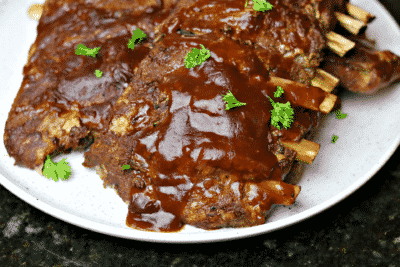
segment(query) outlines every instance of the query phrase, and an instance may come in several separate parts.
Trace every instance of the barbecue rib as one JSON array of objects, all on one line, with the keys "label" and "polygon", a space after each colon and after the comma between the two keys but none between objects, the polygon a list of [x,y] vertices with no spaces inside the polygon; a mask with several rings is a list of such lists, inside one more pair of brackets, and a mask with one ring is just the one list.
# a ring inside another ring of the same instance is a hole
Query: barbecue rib
[{"label": "barbecue rib", "polygon": [[400,79],[400,57],[388,50],[380,51],[374,48],[374,44],[369,41],[365,36],[357,37],[347,37],[357,42],[356,46],[353,50],[343,57],[340,57],[331,52],[327,52],[325,59],[321,66],[325,70],[340,79],[340,84],[346,89],[353,92],[365,94],[373,94],[383,88]]},{"label": "barbecue rib", "polygon": [[346,4],[350,1],[346,0],[331,0],[327,1],[321,0],[274,0],[270,1],[267,1],[274,5],[279,4],[287,6],[295,10],[300,13],[307,15],[311,20],[317,19],[319,22],[319,24],[324,33],[327,33],[334,30],[336,25],[338,22],[337,16],[336,18],[335,13],[336,12],[346,13]]},{"label": "barbecue rib", "polygon": [[[127,224],[135,228],[158,231],[179,231],[184,223],[207,229],[258,225],[265,222],[265,215],[272,204],[292,204],[299,191],[299,187],[281,182],[285,175],[289,172],[296,154],[280,144],[280,140],[301,140],[318,122],[320,113],[294,105],[295,115],[293,125],[279,134],[274,133],[275,128],[269,124],[272,107],[267,95],[280,102],[287,101],[286,96],[281,100],[273,98],[277,86],[269,82],[269,73],[251,49],[228,38],[211,34],[189,37],[173,33],[160,38],[148,55],[140,64],[131,83],[114,107],[114,113],[108,132],[101,135],[85,154],[84,167],[96,167],[105,185],[114,187],[121,198],[130,205]],[[194,47],[200,48],[200,43],[211,51],[211,57],[200,66],[188,70],[184,65],[184,57]],[[246,106],[227,111],[222,96],[230,91]],[[319,91],[313,96],[291,93],[289,98],[317,103],[326,93],[316,87]],[[275,155],[279,151],[284,154],[284,159],[279,161]],[[122,170],[122,165],[130,165],[131,170]]]},{"label": "barbecue rib", "polygon": [[[16,163],[40,170],[47,155],[88,146],[94,142],[85,154],[84,166],[96,168],[106,187],[110,185],[129,206],[127,225],[139,229],[158,231],[178,231],[187,223],[207,230],[225,227],[246,227],[265,223],[265,216],[273,204],[291,205],[301,190],[299,186],[288,184],[282,181],[292,167],[295,158],[311,163],[320,146],[305,139],[313,128],[317,126],[321,112],[327,113],[339,102],[335,96],[315,87],[309,86],[323,57],[323,49],[327,47],[326,35],[337,25],[336,11],[345,12],[347,1],[295,0],[269,1],[274,5],[273,12],[256,12],[239,1],[181,0],[157,1],[121,1],[103,0],[47,1],[38,28],[38,36],[30,51],[28,62],[24,69],[24,81],[10,112],[5,131],[4,140],[8,153],[16,159]],[[267,96],[278,102],[290,101],[295,113],[294,121],[289,129],[276,129],[270,122],[272,106]],[[200,48],[200,43],[211,51],[211,57],[199,66],[189,69],[184,66],[184,58],[192,48]],[[126,46],[135,28],[141,28],[150,38],[132,50]],[[102,47],[96,58],[75,55],[74,50],[80,42],[89,47]],[[223,97],[230,91],[247,106],[226,110]],[[314,150],[299,159],[300,152],[307,145],[313,146]],[[286,94],[279,98],[273,96],[278,86],[282,86]],[[102,78],[95,78],[95,69],[105,72]],[[290,79],[304,84],[298,84],[281,78]],[[123,169],[122,165],[129,165],[131,169]]]},{"label": "barbecue rib", "polygon": [[175,9],[168,18],[156,28],[156,35],[160,36],[178,31],[186,35],[194,33],[199,35],[213,32],[222,36],[227,36],[239,42],[249,45],[247,49],[254,48],[259,57],[270,70],[271,75],[304,83],[309,85],[314,75],[315,69],[323,59],[322,49],[326,46],[326,39],[317,19],[310,18],[310,16],[283,4],[275,3],[272,11],[262,12],[256,12],[249,5],[245,10],[243,1],[194,0],[182,0],[177,5]]},{"label": "barbecue rib", "polygon": [[[171,14],[161,25],[156,28],[156,34],[159,36],[179,31],[183,34],[188,35],[195,33],[199,35],[212,32],[227,36],[233,39],[246,44],[255,49],[259,57],[270,69],[271,75],[300,82],[309,85],[316,74],[316,70],[323,58],[322,49],[328,45],[332,47],[330,42],[327,42],[327,37],[332,38],[332,32],[338,22],[335,12],[346,12],[346,5],[348,1],[342,0],[329,1],[311,0],[299,0],[269,1],[273,6],[273,12],[254,12],[251,0],[247,8],[243,8],[243,2],[231,0],[220,1],[216,0],[182,0],[177,5],[175,9]],[[344,48],[344,53],[353,46]]]},{"label": "barbecue rib", "polygon": [[[177,0],[155,1],[90,1],[65,0],[61,1],[54,0],[45,2],[43,13],[37,28],[37,37],[29,52],[28,61],[24,68],[24,79],[12,106],[5,128],[4,143],[9,155],[15,158],[15,163],[41,172],[45,158],[49,154],[87,146],[93,140],[93,131],[107,130],[111,108],[133,77],[134,69],[150,50],[148,41],[135,46],[134,50],[128,48],[127,44],[134,29],[140,28],[151,38],[153,34],[153,28],[167,16]],[[75,55],[75,49],[80,42],[90,48],[102,47],[96,57]],[[94,73],[97,68],[103,72],[103,77],[97,78]]]}]

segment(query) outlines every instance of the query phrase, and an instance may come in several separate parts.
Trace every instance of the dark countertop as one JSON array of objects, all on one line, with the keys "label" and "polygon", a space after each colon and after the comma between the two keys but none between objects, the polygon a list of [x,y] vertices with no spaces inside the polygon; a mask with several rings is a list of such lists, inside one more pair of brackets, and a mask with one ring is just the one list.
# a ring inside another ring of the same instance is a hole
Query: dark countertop
[{"label": "dark countertop", "polygon": [[[393,156],[375,176],[352,195],[333,207],[305,221],[272,233],[234,241],[204,244],[163,244],[126,240],[97,233],[78,227],[55,218],[27,204],[0,185],[0,267],[17,266],[47,266],[51,267],[68,266],[159,266],[260,266],[269,267],[292,266],[375,266],[396,267],[400,265],[400,147]],[[400,0],[380,0],[397,20],[400,24]]]}]

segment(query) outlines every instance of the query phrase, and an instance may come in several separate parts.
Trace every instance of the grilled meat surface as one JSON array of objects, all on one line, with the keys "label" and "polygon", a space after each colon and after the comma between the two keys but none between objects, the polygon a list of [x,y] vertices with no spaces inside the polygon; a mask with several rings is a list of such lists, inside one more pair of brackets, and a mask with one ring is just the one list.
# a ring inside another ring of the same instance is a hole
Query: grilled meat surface
[{"label": "grilled meat surface", "polygon": [[289,2],[290,6],[274,1],[273,12],[255,12],[251,6],[244,8],[244,3],[240,1],[228,0],[224,1],[214,0],[182,0],[177,5],[175,9],[167,19],[156,28],[156,35],[170,34],[177,31],[187,34],[195,33],[199,35],[214,32],[212,33],[223,35],[248,45],[248,49],[255,49],[258,56],[270,70],[271,75],[304,83],[309,85],[315,74],[315,70],[323,58],[322,50],[326,45],[326,39],[317,19],[310,16],[299,8],[294,8],[294,4]]},{"label": "grilled meat surface", "polygon": [[[178,231],[185,223],[206,229],[257,225],[265,222],[265,216],[272,204],[291,204],[299,192],[299,187],[281,182],[292,166],[296,153],[280,146],[278,137],[272,134],[273,127],[269,124],[272,106],[267,95],[278,101],[284,101],[272,97],[277,88],[268,84],[269,73],[253,51],[229,38],[213,34],[189,37],[173,33],[160,38],[148,55],[140,64],[131,83],[115,105],[109,130],[98,138],[85,154],[84,166],[97,168],[106,186],[113,186],[124,201],[130,204],[127,224],[135,228],[158,231]],[[318,123],[319,113],[295,106],[295,116],[293,126],[283,131],[290,140],[300,139]],[[184,58],[193,47],[200,47],[200,43],[211,51],[211,57],[200,66],[189,69],[184,66]],[[222,98],[230,90],[237,99],[248,105],[225,111],[225,103]],[[285,159],[278,162],[275,153],[280,150],[286,155]],[[122,165],[130,165],[131,170],[122,170]]]},{"label": "grilled meat surface", "polygon": [[365,35],[355,37],[353,36],[345,36],[355,42],[356,42],[356,47],[349,52],[342,58],[331,52],[327,52],[325,60],[320,67],[333,75],[340,79],[340,84],[346,89],[352,92],[371,95],[400,79],[400,57],[392,52],[387,50],[381,51],[376,49],[374,43],[367,39]]},{"label": "grilled meat surface", "polygon": [[[54,0],[45,2],[43,13],[37,28],[37,37],[29,52],[28,61],[23,70],[24,79],[12,106],[5,128],[4,143],[9,155],[15,158],[16,164],[41,171],[46,155],[87,146],[93,140],[94,132],[101,132],[108,127],[109,115],[113,105],[132,79],[135,68],[148,52],[154,27],[167,16],[177,0],[155,1],[97,1],[72,0],[58,1]],[[128,48],[127,44],[136,28],[142,29],[150,37],[142,44],[136,45],[134,50]],[[75,54],[76,46],[81,43],[90,48],[102,47],[95,58]],[[95,75],[96,68],[104,73],[99,79]]]},{"label": "grilled meat surface", "polygon": [[289,7],[297,11],[306,15],[311,19],[316,19],[319,21],[319,25],[324,33],[334,30],[338,22],[338,21],[334,13],[337,12],[346,13],[346,4],[350,0],[271,0],[270,3],[274,5],[278,3]]}]

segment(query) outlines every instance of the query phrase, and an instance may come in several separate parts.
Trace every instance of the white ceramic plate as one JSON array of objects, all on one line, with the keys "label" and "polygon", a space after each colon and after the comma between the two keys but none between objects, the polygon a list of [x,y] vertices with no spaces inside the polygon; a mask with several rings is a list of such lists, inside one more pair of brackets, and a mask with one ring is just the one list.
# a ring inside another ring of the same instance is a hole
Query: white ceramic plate
[{"label": "white ceramic plate", "polygon": [[[183,231],[176,233],[159,233],[134,230],[125,226],[127,207],[111,188],[103,189],[102,181],[93,170],[86,169],[82,166],[83,154],[75,153],[56,157],[57,162],[65,156],[73,169],[70,180],[57,183],[42,176],[31,170],[14,166],[14,159],[9,157],[2,141],[0,145],[0,183],[13,193],[31,205],[53,216],[70,223],[87,229],[105,234],[130,239],[158,242],[188,243],[218,241],[241,238],[275,231],[308,218],[328,208],[342,200],[359,188],[379,170],[393,153],[400,142],[400,83],[377,96],[361,96],[346,92],[341,96],[343,101],[342,112],[349,114],[345,120],[337,120],[332,113],[324,120],[314,139],[321,147],[319,154],[311,166],[306,166],[302,175],[296,179],[302,189],[294,205],[290,207],[279,207],[271,215],[265,225],[247,228],[207,231],[188,226]],[[22,70],[27,58],[30,46],[35,40],[37,23],[28,18],[27,11],[34,0],[24,0],[14,1],[0,0],[0,24],[2,35],[0,42],[0,94],[2,103],[0,107],[0,135],[3,136],[5,123],[14,98],[22,81]],[[378,49],[388,49],[400,55],[400,30],[394,19],[390,15],[376,0],[354,0],[353,3],[376,15],[377,19],[369,25],[367,35],[377,40]],[[334,145],[330,142],[333,134],[340,137]]]}]

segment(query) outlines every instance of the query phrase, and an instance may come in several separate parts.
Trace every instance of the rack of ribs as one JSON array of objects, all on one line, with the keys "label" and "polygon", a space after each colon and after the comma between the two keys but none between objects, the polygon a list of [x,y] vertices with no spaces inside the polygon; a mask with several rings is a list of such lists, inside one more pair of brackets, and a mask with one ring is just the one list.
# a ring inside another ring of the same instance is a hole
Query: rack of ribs
[{"label": "rack of ribs", "polygon": [[234,40],[248,45],[250,49],[254,49],[258,56],[270,68],[270,75],[295,81],[310,85],[317,74],[318,67],[323,60],[323,50],[328,47],[342,56],[354,47],[354,42],[334,32],[339,22],[345,24],[349,22],[345,14],[348,1],[339,0],[335,1],[302,0],[290,1],[269,1],[273,6],[273,12],[254,12],[252,2],[244,9],[242,1],[192,0],[182,0],[177,5],[175,9],[168,18],[156,28],[156,35],[159,36],[178,31],[186,35],[196,34],[200,35],[212,32],[216,34],[227,36]]},{"label": "rack of ribs", "polygon": [[[361,48],[354,36],[346,37],[333,32],[338,24],[348,26],[344,13],[348,13],[360,21],[347,29],[355,35],[373,18],[365,11],[349,12],[349,1],[294,0],[272,0],[273,10],[268,12],[254,12],[252,0],[246,9],[241,1],[191,0],[149,1],[122,1],[98,0],[92,1],[46,1],[38,27],[38,36],[30,51],[23,82],[9,114],[3,139],[8,153],[16,159],[16,163],[41,172],[46,155],[91,147],[85,154],[84,166],[96,169],[106,186],[113,187],[129,208],[126,224],[137,229],[168,232],[181,230],[185,223],[205,229],[254,226],[265,223],[265,217],[273,204],[292,205],[300,191],[300,187],[283,181],[296,160],[312,163],[319,150],[319,145],[306,139],[317,126],[322,113],[328,113],[340,104],[340,99],[329,90],[311,86],[322,70],[318,68],[333,58],[342,65]],[[271,122],[272,100],[291,103],[295,111],[291,128],[276,128]],[[200,43],[212,52],[210,58],[200,65],[189,69],[185,67],[184,58],[195,47],[200,49]],[[149,38],[131,50],[127,46],[133,30],[138,28],[145,32]],[[96,57],[79,56],[74,53],[76,46],[81,43],[89,47],[102,47]],[[230,91],[247,106],[226,110],[223,98]],[[273,95],[279,85],[286,93],[279,99]],[[324,68],[345,81],[343,73]],[[105,72],[100,79],[94,75],[95,69]],[[379,60],[384,62],[386,54],[378,54]],[[327,48],[333,51],[324,59]]]},{"label": "rack of ribs", "polygon": [[[300,190],[298,186],[288,184],[282,181],[291,168],[297,153],[282,145],[282,141],[298,141],[304,139],[312,128],[316,126],[320,117],[320,112],[304,108],[308,102],[320,104],[328,94],[318,88],[302,85],[314,93],[310,95],[289,86],[293,84],[280,84],[287,93],[282,101],[289,101],[294,105],[295,115],[293,126],[282,130],[281,137],[272,132],[277,129],[270,124],[272,106],[267,96],[273,97],[278,83],[269,77],[268,70],[251,49],[228,38],[212,34],[197,36],[186,36],[174,33],[166,35],[159,39],[147,57],[140,63],[134,79],[114,107],[114,114],[108,131],[99,137],[85,154],[84,167],[95,167],[107,186],[112,186],[129,206],[127,225],[139,229],[168,232],[180,230],[185,223],[205,229],[215,229],[223,227],[242,227],[262,224],[272,204],[292,204]],[[187,69],[184,63],[185,55],[194,47],[200,47],[200,43],[211,51],[211,57],[198,67]],[[225,103],[221,98],[229,91],[248,105],[231,110],[225,110]],[[122,165],[129,165],[131,169],[123,170]],[[280,161],[277,156],[278,151],[284,157]]]},{"label": "rack of ribs", "polygon": [[305,83],[310,85],[315,70],[323,59],[322,49],[326,46],[326,39],[317,19],[313,18],[290,6],[274,2],[273,12],[255,12],[250,5],[244,9],[242,1],[190,0],[181,0],[168,18],[156,28],[156,36],[170,34],[177,31],[187,35],[193,34],[200,35],[212,32],[219,35],[228,37],[248,45],[248,49],[253,48],[259,57],[270,68],[270,75]]},{"label": "rack of ribs", "polygon": [[[95,133],[107,129],[111,108],[132,79],[134,70],[149,51],[154,29],[170,12],[177,0],[155,1],[101,1],[65,0],[61,1],[49,0],[44,3],[43,12],[37,30],[37,37],[29,52],[28,60],[23,71],[24,76],[22,84],[13,104],[5,126],[4,143],[9,155],[15,158],[15,163],[41,172],[46,155],[87,147],[93,140]],[[143,30],[150,37],[142,44],[136,45],[134,50],[128,48],[127,44],[136,28]],[[81,56],[74,54],[76,46],[81,43],[89,47],[102,47],[96,57]],[[97,68],[103,72],[102,78],[97,78],[94,73]]]}]

